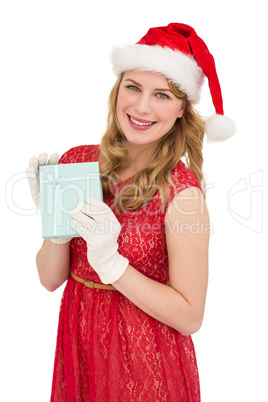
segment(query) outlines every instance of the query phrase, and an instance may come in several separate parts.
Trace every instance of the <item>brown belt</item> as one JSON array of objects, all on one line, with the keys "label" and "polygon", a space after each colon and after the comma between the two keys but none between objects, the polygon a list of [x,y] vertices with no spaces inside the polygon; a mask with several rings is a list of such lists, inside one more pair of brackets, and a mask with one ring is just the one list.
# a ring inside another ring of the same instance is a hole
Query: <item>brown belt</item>
[{"label": "brown belt", "polygon": [[94,282],[88,279],[81,278],[77,276],[71,271],[71,275],[73,279],[74,279],[78,282],[83,284],[85,286],[92,289],[97,288],[95,289],[111,290],[116,291],[118,290],[111,285],[107,285],[99,283]]}]

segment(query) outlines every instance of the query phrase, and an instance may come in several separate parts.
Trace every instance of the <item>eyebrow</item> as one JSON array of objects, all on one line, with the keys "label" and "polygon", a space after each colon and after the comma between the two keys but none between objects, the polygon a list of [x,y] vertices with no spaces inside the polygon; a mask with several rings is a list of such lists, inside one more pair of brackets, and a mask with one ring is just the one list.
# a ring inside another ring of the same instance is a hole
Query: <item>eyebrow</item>
[{"label": "eyebrow", "polygon": [[[172,92],[170,88],[155,88],[154,90],[156,91],[163,92],[165,91]],[[125,83],[127,81],[129,81],[136,85],[137,86],[141,87],[143,86],[134,80],[132,79],[125,79]]]}]

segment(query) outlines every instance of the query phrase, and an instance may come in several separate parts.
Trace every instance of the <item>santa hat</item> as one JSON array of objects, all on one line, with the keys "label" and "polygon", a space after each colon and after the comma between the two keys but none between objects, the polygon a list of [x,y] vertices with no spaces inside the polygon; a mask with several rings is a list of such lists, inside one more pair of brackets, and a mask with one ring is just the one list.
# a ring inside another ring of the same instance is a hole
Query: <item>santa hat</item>
[{"label": "santa hat", "polygon": [[111,57],[114,73],[118,75],[123,72],[134,69],[141,71],[150,71],[160,73],[167,77],[182,91],[187,95],[189,101],[193,104],[199,103],[201,89],[205,75],[207,78],[216,114],[209,118],[206,123],[206,131],[208,141],[219,141],[227,139],[234,134],[235,129],[234,124],[228,117],[224,116],[222,94],[216,70],[214,59],[203,40],[197,35],[193,28],[187,25],[178,23],[172,23],[165,27],[161,27],[151,28],[143,38],[135,44],[114,48]]}]

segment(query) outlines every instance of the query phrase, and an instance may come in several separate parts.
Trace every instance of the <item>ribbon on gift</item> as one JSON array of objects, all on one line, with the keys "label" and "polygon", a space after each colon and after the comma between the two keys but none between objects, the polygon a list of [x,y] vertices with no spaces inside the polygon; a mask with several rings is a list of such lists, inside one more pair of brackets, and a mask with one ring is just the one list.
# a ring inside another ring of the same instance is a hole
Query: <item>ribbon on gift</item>
[{"label": "ribbon on gift", "polygon": [[55,165],[55,174],[50,174],[47,176],[47,180],[44,181],[44,183],[49,183],[53,184],[53,187],[55,191],[54,194],[54,212],[53,231],[53,235],[57,237],[58,218],[58,214],[59,206],[58,201],[59,203],[59,191],[63,183],[64,182],[69,181],[73,182],[74,181],[82,181],[90,179],[94,179],[99,178],[99,175],[95,173],[89,173],[87,177],[77,177],[65,178],[64,176],[60,175],[59,174],[58,169],[58,165]]}]

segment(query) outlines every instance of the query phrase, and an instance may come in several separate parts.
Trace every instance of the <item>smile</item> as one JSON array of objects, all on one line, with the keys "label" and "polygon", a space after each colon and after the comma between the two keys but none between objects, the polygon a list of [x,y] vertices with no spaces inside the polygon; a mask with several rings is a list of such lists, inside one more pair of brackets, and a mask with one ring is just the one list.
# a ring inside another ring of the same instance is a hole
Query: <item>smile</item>
[{"label": "smile", "polygon": [[127,115],[131,123],[133,123],[137,125],[137,126],[144,127],[152,126],[152,125],[157,123],[154,121],[152,122],[141,119],[138,119],[133,117],[129,115]]}]

